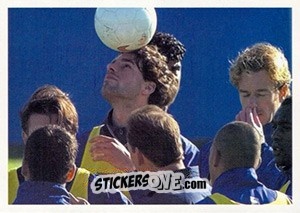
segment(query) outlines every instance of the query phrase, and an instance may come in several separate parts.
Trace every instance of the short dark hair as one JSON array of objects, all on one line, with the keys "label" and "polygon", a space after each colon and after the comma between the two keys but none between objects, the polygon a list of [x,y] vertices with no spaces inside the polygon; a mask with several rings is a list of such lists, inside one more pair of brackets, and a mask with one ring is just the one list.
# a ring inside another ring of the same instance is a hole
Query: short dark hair
[{"label": "short dark hair", "polygon": [[255,167],[260,157],[261,151],[261,137],[256,129],[248,123],[240,121],[235,121],[227,124],[222,127],[217,133],[214,139],[213,143],[220,154],[225,166],[227,170],[232,168],[243,167]]},{"label": "short dark hair", "polygon": [[22,109],[20,113],[21,125],[24,132],[28,135],[28,121],[31,115],[35,113],[40,114],[45,114],[50,116],[52,114],[57,114],[58,118],[58,125],[62,126],[72,134],[76,134],[78,131],[78,115],[75,107],[71,100],[70,101],[69,95],[60,90],[59,88],[53,85],[45,85],[40,87],[36,90],[25,104]]},{"label": "short dark hair", "polygon": [[34,131],[29,137],[25,146],[24,159],[24,163],[28,166],[29,172],[29,179],[33,181],[44,181],[62,183],[66,183],[66,176],[68,172],[72,166],[75,162],[78,146],[77,141],[74,135],[70,134],[68,131],[61,127],[56,125],[48,125]]},{"label": "short dark hair", "polygon": [[178,124],[172,116],[164,111],[158,107],[154,105],[147,105],[134,111],[133,111],[129,118],[127,128],[127,139],[129,144],[134,148],[138,148],[151,162],[157,166],[162,167],[166,166],[183,159],[183,151],[180,136],[180,132]]}]

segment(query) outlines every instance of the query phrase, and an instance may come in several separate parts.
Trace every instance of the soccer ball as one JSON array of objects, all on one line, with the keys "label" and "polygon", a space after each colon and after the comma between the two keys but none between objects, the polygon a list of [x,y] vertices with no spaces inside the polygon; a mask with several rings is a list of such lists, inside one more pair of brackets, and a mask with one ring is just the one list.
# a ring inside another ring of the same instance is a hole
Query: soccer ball
[{"label": "soccer ball", "polygon": [[157,24],[157,18],[156,13],[154,8],[97,8],[95,14],[94,20],[95,28],[97,34],[101,41],[108,47],[114,50],[121,52],[126,52],[135,50],[140,48],[148,44],[152,38],[155,32]]}]

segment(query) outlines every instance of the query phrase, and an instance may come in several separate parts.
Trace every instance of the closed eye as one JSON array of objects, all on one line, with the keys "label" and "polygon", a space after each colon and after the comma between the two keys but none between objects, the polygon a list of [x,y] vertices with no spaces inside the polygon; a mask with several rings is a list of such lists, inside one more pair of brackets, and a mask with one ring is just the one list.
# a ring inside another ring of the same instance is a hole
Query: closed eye
[{"label": "closed eye", "polygon": [[243,97],[249,97],[250,95],[250,93],[242,92],[240,92],[240,95]]},{"label": "closed eye", "polygon": [[266,94],[256,94],[257,97],[262,97],[266,96]]},{"label": "closed eye", "polygon": [[131,68],[131,65],[127,63],[123,64],[122,66],[123,70],[125,68]]}]

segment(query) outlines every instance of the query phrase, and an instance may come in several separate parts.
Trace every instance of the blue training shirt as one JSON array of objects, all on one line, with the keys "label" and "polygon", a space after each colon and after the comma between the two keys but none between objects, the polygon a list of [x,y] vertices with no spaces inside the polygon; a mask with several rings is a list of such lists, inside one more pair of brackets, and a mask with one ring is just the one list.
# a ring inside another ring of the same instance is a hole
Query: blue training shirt
[{"label": "blue training shirt", "polygon": [[[272,149],[268,144],[264,143],[261,146],[261,156],[262,160],[261,164],[257,170],[256,171],[258,178],[258,180],[268,187],[275,190],[279,190],[287,181],[287,177],[276,167]],[[205,178],[209,178],[209,159],[208,161],[209,156],[210,148],[212,144],[212,141],[203,145],[200,149],[200,158],[199,169],[200,177]]]},{"label": "blue training shirt", "polygon": [[63,185],[61,184],[51,182],[31,181],[24,181],[19,187],[16,198],[13,204],[70,204],[70,199],[69,194]]},{"label": "blue training shirt", "polygon": [[[277,199],[277,192],[274,190],[268,188],[257,180],[257,176],[254,168],[236,168],[227,171],[223,173],[216,179],[212,189],[212,194],[217,193],[224,195],[230,199],[236,202],[243,204],[267,204],[272,202]],[[209,196],[203,200],[197,203],[200,204],[216,204]]]},{"label": "blue training shirt", "polygon": [[[190,192],[184,191],[180,193],[159,193],[154,191],[148,190],[134,190],[130,191],[131,199],[132,197],[133,204],[194,204],[198,202],[211,194],[211,186],[207,184],[207,185],[206,189],[201,189]],[[187,168],[182,170],[174,171],[175,172],[179,172],[183,173],[185,178],[189,178],[190,179],[199,177],[198,168],[199,167],[189,167]]]},{"label": "blue training shirt", "polygon": [[92,192],[91,185],[91,184],[95,177],[96,179],[96,175],[90,175],[89,178],[88,196],[88,200],[90,204],[132,204],[130,200],[121,192],[119,190],[115,190],[115,192],[113,193],[107,192],[109,191],[98,193],[100,194],[95,194]]}]

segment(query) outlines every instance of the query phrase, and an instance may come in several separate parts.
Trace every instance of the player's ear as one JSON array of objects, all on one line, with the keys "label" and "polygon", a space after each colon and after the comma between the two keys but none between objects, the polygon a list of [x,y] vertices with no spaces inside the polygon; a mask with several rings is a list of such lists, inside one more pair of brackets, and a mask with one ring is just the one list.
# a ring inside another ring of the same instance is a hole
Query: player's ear
[{"label": "player's ear", "polygon": [[24,178],[26,181],[30,179],[30,175],[28,165],[26,161],[25,162],[24,157],[22,161],[21,173]]},{"label": "player's ear", "polygon": [[253,167],[256,169],[258,169],[260,166],[262,162],[262,158],[260,157],[259,156],[259,160],[258,160],[256,165]]},{"label": "player's ear", "polygon": [[73,179],[76,173],[76,165],[73,163],[66,176],[66,182],[71,182]]},{"label": "player's ear", "polygon": [[27,138],[28,140],[28,136],[23,130],[22,132],[22,139],[24,144],[26,144]]},{"label": "player's ear", "polygon": [[280,102],[284,102],[283,101],[289,94],[289,89],[287,84],[284,84],[279,90],[279,96]]},{"label": "player's ear", "polygon": [[156,84],[154,82],[150,81],[146,81],[144,85],[143,92],[143,94],[148,95],[152,94],[155,90],[156,88]]},{"label": "player's ear", "polygon": [[136,147],[137,161],[139,162],[137,162],[139,166],[143,165],[145,163],[144,154],[143,156],[142,152],[139,152],[141,151],[137,148]]},{"label": "player's ear", "polygon": [[211,162],[214,167],[218,167],[220,163],[221,155],[220,151],[215,148],[212,152],[211,150],[212,154],[211,152],[212,157],[211,155],[211,161],[213,162]]}]

